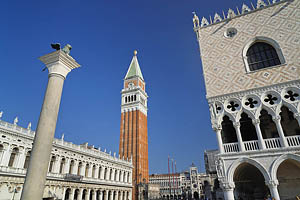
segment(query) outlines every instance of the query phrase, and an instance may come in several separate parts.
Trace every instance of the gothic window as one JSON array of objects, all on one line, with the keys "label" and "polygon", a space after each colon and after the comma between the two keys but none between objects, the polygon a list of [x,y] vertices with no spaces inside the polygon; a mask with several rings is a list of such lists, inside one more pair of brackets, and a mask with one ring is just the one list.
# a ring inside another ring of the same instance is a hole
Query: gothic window
[{"label": "gothic window", "polygon": [[299,125],[297,121],[294,117],[293,112],[290,111],[286,106],[282,106],[281,109],[281,114],[280,112],[281,119],[281,123],[285,136],[289,136],[300,135],[300,129]]},{"label": "gothic window", "polygon": [[127,103],[127,97],[125,97],[125,103]]},{"label": "gothic window", "polygon": [[27,169],[29,165],[29,163],[31,151],[28,151],[25,158],[24,167],[22,168]]},{"label": "gothic window", "polygon": [[12,153],[11,153],[8,165],[10,167],[14,167],[15,165],[16,160],[17,156],[18,152],[19,154],[19,149],[18,148],[14,148],[12,151]]},{"label": "gothic window", "polygon": [[101,174],[102,168],[100,165],[98,172],[98,178],[100,179],[101,178]]},{"label": "gothic window", "polygon": [[241,115],[240,123],[241,125],[240,129],[242,138],[243,141],[247,141],[258,140],[255,127],[252,122],[252,120],[247,114],[243,112]]},{"label": "gothic window", "polygon": [[262,109],[260,113],[260,118],[259,116],[260,122],[260,127],[262,134],[263,139],[278,138],[279,136],[276,125],[272,119],[272,117],[266,110]]},{"label": "gothic window", "polygon": [[224,144],[228,143],[232,143],[237,142],[237,138],[236,131],[233,125],[233,123],[228,116],[225,115],[223,118],[223,120],[221,124],[222,124],[222,131],[221,136],[222,134],[222,140]]},{"label": "gothic window", "polygon": [[274,47],[271,45],[267,43],[263,42],[256,42],[249,48],[246,55],[247,57],[247,61],[249,66],[249,70],[252,71],[253,71],[274,66],[282,64],[277,53]]}]

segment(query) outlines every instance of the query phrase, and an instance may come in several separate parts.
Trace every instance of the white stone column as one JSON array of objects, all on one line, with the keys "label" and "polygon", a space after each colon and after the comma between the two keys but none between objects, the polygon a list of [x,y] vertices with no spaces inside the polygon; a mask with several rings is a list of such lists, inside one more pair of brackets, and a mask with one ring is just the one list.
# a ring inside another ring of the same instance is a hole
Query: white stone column
[{"label": "white stone column", "polygon": [[90,162],[89,166],[87,175],[89,176],[86,176],[90,178],[92,175],[92,166]]},{"label": "white stone column", "polygon": [[128,200],[132,200],[132,192],[130,191],[128,191]]},{"label": "white stone column", "polygon": [[10,155],[11,154],[10,147],[11,147],[9,143],[8,146],[5,147],[4,145],[3,153],[2,157],[1,166],[8,166]]},{"label": "white stone column", "polygon": [[86,163],[83,162],[82,165],[80,172],[80,175],[84,177],[85,177]]},{"label": "white stone column", "polygon": [[102,165],[100,173],[100,179],[102,179],[103,181],[104,177],[104,173],[105,169]]},{"label": "white stone column", "polygon": [[124,178],[124,182],[126,182],[127,184],[128,180],[127,179],[128,175],[127,174],[129,173],[125,172]]},{"label": "white stone column", "polygon": [[87,189],[86,198],[86,200],[89,200],[90,198],[90,193],[91,189]]},{"label": "white stone column", "polygon": [[53,169],[53,173],[57,173],[58,175],[59,172],[61,160],[61,157],[57,155],[55,161]]},{"label": "white stone column", "polygon": [[120,191],[120,199],[118,200],[123,200],[123,191]]},{"label": "white stone column", "polygon": [[114,191],[111,191],[110,195],[109,200],[113,200],[113,197]]},{"label": "white stone column", "polygon": [[100,190],[99,199],[99,200],[103,200],[103,191]]},{"label": "white stone column", "polygon": [[240,151],[244,152],[242,151],[245,151],[245,149],[241,134],[240,127],[240,122],[234,122],[233,124],[236,131],[238,142],[240,150]]},{"label": "white stone column", "polygon": [[234,200],[234,196],[233,189],[223,189],[224,195],[225,200]]},{"label": "white stone column", "polygon": [[96,200],[96,196],[97,194],[95,190],[93,190],[93,195],[92,193],[93,197],[92,195],[92,200]]},{"label": "white stone column", "polygon": [[298,125],[300,126],[300,113],[295,113],[294,116],[297,121],[298,121]]},{"label": "white stone column", "polygon": [[278,180],[271,180],[268,182],[266,182],[267,187],[268,186],[271,193],[271,195],[274,199],[275,197],[275,200],[280,200],[280,198],[277,187],[279,183],[278,184]]},{"label": "white stone column", "polygon": [[214,130],[216,133],[218,144],[219,150],[221,154],[224,153],[224,149],[221,135],[222,128],[220,127],[216,128]]},{"label": "white stone column", "polygon": [[21,151],[20,149],[18,162],[17,167],[18,168],[23,168],[24,166],[26,156],[25,153],[25,149],[24,147]]},{"label": "white stone column", "polygon": [[94,177],[92,178],[98,178],[99,171],[99,167],[97,165],[94,173]]},{"label": "white stone column", "polygon": [[115,178],[115,169],[112,169],[112,172],[111,175],[112,173],[111,178],[112,181],[116,181]]},{"label": "white stone column", "polygon": [[70,158],[65,158],[65,164],[63,170],[62,174],[63,173],[64,174],[68,174],[69,173],[70,165]]},{"label": "white stone column", "polygon": [[74,200],[75,190],[75,188],[71,188],[71,191],[69,196],[69,200]]},{"label": "white stone column", "polygon": [[118,169],[116,169],[116,181],[119,182],[119,174],[120,170]]},{"label": "white stone column", "polygon": [[107,189],[105,195],[105,200],[109,200],[109,191]]},{"label": "white stone column", "polygon": [[77,199],[78,200],[82,200],[83,190],[83,188],[81,188],[79,189],[79,193]]},{"label": "white stone column", "polygon": [[281,145],[284,147],[288,147],[288,142],[287,144],[286,137],[285,138],[284,134],[280,121],[281,121],[281,117],[279,116],[273,116],[272,118],[276,125],[277,129],[278,132],[281,140]]},{"label": "white stone column", "polygon": [[265,143],[263,138],[262,135],[260,127],[260,120],[258,119],[253,119],[252,122],[255,127],[257,136],[258,138],[258,142],[260,149],[266,149]]},{"label": "white stone column", "polygon": [[110,168],[107,168],[106,173],[106,175],[105,180],[109,180],[110,170]]},{"label": "white stone column", "polygon": [[121,175],[120,178],[120,182],[121,182],[125,181],[123,179],[123,175],[124,171],[120,171]]},{"label": "white stone column", "polygon": [[74,164],[71,174],[77,175],[78,167],[79,161],[78,160],[74,160]]},{"label": "white stone column", "polygon": [[65,195],[67,188],[65,187],[63,187],[62,200],[65,200]]},{"label": "white stone column", "polygon": [[38,200],[42,199],[47,173],[48,166],[52,148],[52,144],[54,136],[58,114],[64,81],[67,75],[71,70],[79,67],[79,65],[72,57],[68,55],[63,51],[59,50],[46,55],[39,58],[45,64],[49,72],[49,76],[47,88],[45,95],[44,100],[37,127],[33,147],[31,153],[31,158],[29,164],[21,197],[21,200]]}]

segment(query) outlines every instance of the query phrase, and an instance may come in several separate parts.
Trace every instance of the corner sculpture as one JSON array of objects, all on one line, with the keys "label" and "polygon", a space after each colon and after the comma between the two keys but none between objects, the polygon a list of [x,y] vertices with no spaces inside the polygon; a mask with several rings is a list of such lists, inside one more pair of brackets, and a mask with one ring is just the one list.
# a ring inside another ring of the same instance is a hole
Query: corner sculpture
[{"label": "corner sculpture", "polygon": [[68,55],[69,55],[72,48],[73,47],[69,44],[65,45],[65,46],[62,50],[61,47],[60,43],[52,43],[51,46],[52,48],[58,51],[59,50],[61,50]]}]

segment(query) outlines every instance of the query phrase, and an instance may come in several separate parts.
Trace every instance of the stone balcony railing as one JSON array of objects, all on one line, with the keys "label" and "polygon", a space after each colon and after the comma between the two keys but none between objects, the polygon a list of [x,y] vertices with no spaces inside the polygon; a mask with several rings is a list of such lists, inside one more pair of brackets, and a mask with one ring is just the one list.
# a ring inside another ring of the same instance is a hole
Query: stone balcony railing
[{"label": "stone balcony railing", "polygon": [[[276,149],[283,148],[280,142],[280,138],[271,138],[269,139],[264,139],[265,149],[261,149],[259,146],[258,140],[248,141],[242,142],[244,146],[246,152],[249,151],[256,151],[260,150],[260,151],[272,149]],[[241,152],[239,146],[238,142],[234,142],[236,143],[229,143],[223,144],[224,151],[225,155],[227,153],[234,153]],[[287,136],[285,137],[287,141],[288,145],[287,149],[288,148],[296,147],[300,147],[300,135],[297,135],[293,136]]]},{"label": "stone balcony railing", "polygon": [[[90,183],[101,184],[111,185],[122,186],[132,186],[132,184],[127,182],[122,182],[110,180],[106,180],[97,178],[89,177],[85,177],[77,175],[71,174],[63,174],[47,172],[47,179],[64,180],[68,180],[74,182]],[[17,168],[4,166],[0,166],[0,174],[6,174],[18,176],[23,177],[27,176],[26,175],[27,170],[22,168]]]}]

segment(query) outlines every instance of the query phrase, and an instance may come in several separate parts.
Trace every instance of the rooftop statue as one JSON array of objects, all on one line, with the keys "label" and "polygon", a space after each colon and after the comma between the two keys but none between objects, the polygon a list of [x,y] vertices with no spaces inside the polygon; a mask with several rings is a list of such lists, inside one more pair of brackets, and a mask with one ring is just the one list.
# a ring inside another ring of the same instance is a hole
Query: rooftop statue
[{"label": "rooftop statue", "polygon": [[58,51],[59,50],[61,50],[68,55],[69,55],[72,48],[73,47],[69,44],[65,45],[65,46],[62,50],[61,47],[60,43],[52,43],[51,46],[52,48]]}]

